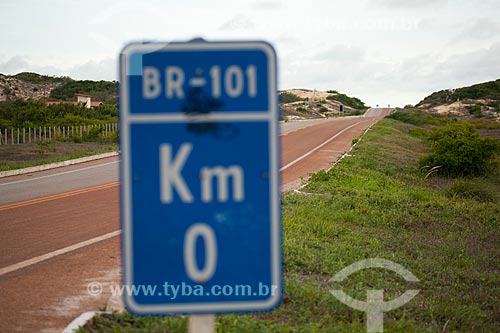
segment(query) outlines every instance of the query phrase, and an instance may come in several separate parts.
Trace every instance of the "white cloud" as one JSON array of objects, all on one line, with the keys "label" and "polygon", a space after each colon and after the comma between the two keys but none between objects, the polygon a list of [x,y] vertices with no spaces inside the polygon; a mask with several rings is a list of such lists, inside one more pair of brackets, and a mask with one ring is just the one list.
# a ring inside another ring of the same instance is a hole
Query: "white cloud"
[{"label": "white cloud", "polygon": [[500,20],[496,19],[496,20],[486,17],[482,17],[476,19],[471,22],[465,22],[463,30],[458,34],[454,41],[473,40],[483,40],[500,37]]},{"label": "white cloud", "polygon": [[20,72],[27,71],[29,67],[29,65],[27,61],[22,57],[18,56],[14,56],[4,62],[0,63],[0,71],[1,73],[10,74],[16,74]]},{"label": "white cloud", "polygon": [[238,13],[230,19],[222,24],[219,28],[219,30],[229,31],[242,30],[247,30],[252,29],[255,25],[251,19],[245,15]]},{"label": "white cloud", "polygon": [[456,87],[458,85],[465,85],[500,78],[500,43],[496,43],[487,48],[456,55],[447,59],[446,63],[441,63],[436,66],[437,71],[445,74],[446,81],[454,85],[448,88]]},{"label": "white cloud", "polygon": [[118,80],[118,76],[117,71],[118,70],[117,59],[109,58],[104,59],[96,61],[92,60],[87,62],[83,64],[76,65],[68,70],[69,76],[75,79],[82,80]]},{"label": "white cloud", "polygon": [[411,0],[369,0],[368,3],[370,7],[382,8],[397,9],[414,9],[423,8],[436,7],[448,4],[448,0],[417,0],[419,1]]},{"label": "white cloud", "polygon": [[[49,63],[40,63],[34,62],[21,56],[15,56],[5,61],[0,63],[0,73],[12,75],[22,72],[35,72],[39,74],[54,76],[69,76],[74,79],[81,80],[117,80],[117,60],[112,58],[107,58],[100,60],[92,60],[84,63],[72,65],[68,67],[57,67]],[[56,63],[58,61],[52,61],[52,63]]]},{"label": "white cloud", "polygon": [[274,43],[279,59],[279,88],[335,89],[358,97],[370,104],[415,103],[433,91],[489,80],[500,75],[500,21],[498,17],[500,0],[449,1],[445,0],[373,0],[357,1],[321,0],[310,2],[299,0],[259,0],[237,1],[221,0],[205,1],[195,0],[168,2],[160,0],[109,0],[104,3],[99,0],[87,0],[83,2],[51,0],[49,7],[44,2],[12,1],[0,3],[0,13],[1,43],[0,72],[12,74],[22,71],[31,71],[52,75],[69,75],[77,79],[116,80],[118,52],[130,40],[182,41],[201,36],[207,40],[237,40],[260,39]]},{"label": "white cloud", "polygon": [[12,57],[4,62],[0,62],[0,73],[12,75],[22,72],[33,72],[46,75],[55,76],[67,75],[64,71],[50,64],[41,64],[35,63],[29,58],[22,56],[17,55]]},{"label": "white cloud", "polygon": [[343,63],[348,62],[356,62],[362,59],[365,53],[364,49],[350,45],[338,44],[325,50],[319,52],[315,54],[312,58],[314,60],[330,62],[339,62]]},{"label": "white cloud", "polygon": [[261,10],[273,10],[282,8],[283,6],[282,2],[278,1],[257,1],[253,3],[251,7],[254,9]]}]

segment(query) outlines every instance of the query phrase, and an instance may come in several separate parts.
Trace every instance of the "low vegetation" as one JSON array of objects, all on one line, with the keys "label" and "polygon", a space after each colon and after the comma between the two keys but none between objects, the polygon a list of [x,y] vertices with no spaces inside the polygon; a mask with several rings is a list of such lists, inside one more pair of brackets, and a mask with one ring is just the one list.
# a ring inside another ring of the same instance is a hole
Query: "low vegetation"
[{"label": "low vegetation", "polygon": [[428,135],[432,152],[419,160],[421,168],[434,169],[440,173],[448,176],[480,176],[498,170],[499,166],[494,159],[495,155],[500,152],[500,141],[489,137],[481,137],[473,124],[466,122],[449,125],[445,128],[436,128],[430,131]]},{"label": "low vegetation", "polygon": [[0,171],[5,171],[52,163],[110,152],[118,150],[118,145],[112,139],[106,140],[101,138],[98,140],[91,139],[86,142],[81,141],[77,144],[74,140],[68,141],[43,141],[29,144],[13,145],[0,145]]},{"label": "low vegetation", "polygon": [[326,98],[330,100],[334,100],[339,102],[354,109],[365,109],[367,108],[364,103],[359,99],[355,97],[350,97],[344,94],[338,92],[334,90],[330,90],[326,92],[330,93],[332,94],[327,97]]},{"label": "low vegetation", "polygon": [[461,100],[474,100],[485,99],[493,101],[493,107],[497,106],[500,99],[500,78],[499,80],[481,83],[466,87],[449,90],[443,90],[433,93],[416,105],[419,106],[426,105],[433,106],[447,104]]},{"label": "low vegetation", "polygon": [[345,95],[333,90],[326,92],[301,89],[285,91],[279,92],[280,104],[280,118],[286,121],[296,118],[319,118],[360,115],[366,112],[367,108],[362,101],[357,98]]},{"label": "low vegetation", "polygon": [[[500,332],[499,268],[500,264],[500,169],[495,169],[481,176],[452,177],[437,173],[428,176],[419,166],[419,159],[434,152],[429,144],[436,127],[445,131],[457,120],[418,113],[395,115],[378,123],[359,140],[351,152],[332,169],[315,174],[301,193],[286,193],[282,199],[285,292],[281,306],[269,313],[217,316],[216,332],[366,332],[365,313],[350,308],[331,296],[330,290],[340,288],[356,299],[366,300],[367,289],[383,289],[385,302],[395,298],[408,289],[419,289],[419,294],[406,305],[384,314],[384,333],[459,332]],[[93,328],[79,332],[186,332],[187,317],[136,317],[129,314],[110,314],[96,319]],[[332,276],[350,264],[367,258],[383,258],[401,264],[418,278],[421,282],[407,282],[394,272],[378,269],[365,269],[353,274],[343,282],[334,284],[329,281]],[[499,129],[476,123],[483,137],[494,133]],[[468,124],[462,125],[469,132]],[[500,160],[498,153],[493,159]]]},{"label": "low vegetation", "polygon": [[305,99],[306,98],[302,98],[292,93],[284,91],[279,93],[279,99],[280,103],[284,104],[291,103],[299,101],[304,101]]},{"label": "low vegetation", "polygon": [[88,109],[81,105],[65,104],[58,104],[47,106],[44,101],[25,100],[17,99],[13,101],[0,102],[0,129],[9,128],[35,127],[38,126],[73,126],[117,122],[118,116],[117,106],[112,104],[103,105],[94,108]]},{"label": "low vegetation", "polygon": [[86,80],[82,81],[72,80],[66,82],[59,87],[52,90],[49,96],[49,100],[58,100],[73,101],[76,93],[91,95],[93,100],[102,102],[106,104],[117,104],[118,100],[118,83],[115,81],[96,81]]},{"label": "low vegetation", "polygon": [[401,110],[398,112],[393,113],[386,118],[394,119],[399,121],[417,126],[424,125],[444,125],[450,122],[450,118],[445,116],[438,115],[429,113],[419,109],[415,109],[412,107],[405,107],[405,111]]},{"label": "low vegetation", "polygon": [[53,76],[41,75],[36,73],[30,72],[22,72],[12,76],[20,80],[36,84],[55,83],[62,83],[72,81],[72,79],[66,76],[56,77],[58,76]]}]

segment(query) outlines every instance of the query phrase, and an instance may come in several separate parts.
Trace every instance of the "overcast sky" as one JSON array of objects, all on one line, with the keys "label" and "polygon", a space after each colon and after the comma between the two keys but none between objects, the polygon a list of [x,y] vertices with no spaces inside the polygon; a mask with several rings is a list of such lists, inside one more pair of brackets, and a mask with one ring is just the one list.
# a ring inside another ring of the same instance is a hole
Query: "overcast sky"
[{"label": "overcast sky", "polygon": [[356,1],[316,0],[286,1],[271,0],[255,1],[178,0],[172,1],[150,0],[84,0],[0,0],[0,73],[13,74],[23,71],[31,71],[51,75],[67,75],[76,79],[117,80],[117,55],[127,42],[140,40],[163,41],[185,41],[199,36],[208,40],[266,40],[275,46],[279,61],[279,89],[304,88],[322,90],[334,89],[360,98],[369,105],[396,105],[415,104],[428,94],[442,89],[459,87],[500,78],[500,0],[362,0]]}]

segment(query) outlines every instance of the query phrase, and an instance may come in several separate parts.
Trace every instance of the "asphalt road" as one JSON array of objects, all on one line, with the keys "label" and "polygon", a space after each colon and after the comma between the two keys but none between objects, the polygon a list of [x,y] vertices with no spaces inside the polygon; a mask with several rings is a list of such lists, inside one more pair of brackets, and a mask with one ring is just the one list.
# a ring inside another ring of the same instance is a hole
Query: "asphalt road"
[{"label": "asphalt road", "polygon": [[[68,323],[82,312],[96,310],[104,306],[111,293],[109,288],[120,284],[119,200],[118,158],[110,158],[95,162],[31,174],[0,179],[0,332],[60,332]],[[353,117],[330,120],[287,123],[282,125],[282,159],[281,163],[282,190],[296,189],[302,184],[301,177],[306,177],[310,173],[327,168],[349,149],[353,138],[360,136],[364,130],[390,111],[390,109],[371,109],[365,117]],[[101,293],[88,293],[88,285],[94,282],[103,289]]]}]

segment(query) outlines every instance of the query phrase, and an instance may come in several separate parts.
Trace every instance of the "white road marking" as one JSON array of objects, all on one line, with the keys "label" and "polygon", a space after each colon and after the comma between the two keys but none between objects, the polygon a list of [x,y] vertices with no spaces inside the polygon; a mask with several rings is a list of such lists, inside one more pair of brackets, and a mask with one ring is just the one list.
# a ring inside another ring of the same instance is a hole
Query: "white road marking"
[{"label": "white road marking", "polygon": [[119,163],[119,161],[111,161],[113,162],[102,163],[104,164],[99,164],[91,166],[73,170],[61,172],[53,174],[38,177],[11,182],[5,183],[0,184],[0,186],[4,186],[9,185],[26,182],[31,181],[39,180],[40,179],[58,176],[66,174],[78,172],[86,170],[100,167],[112,164]]},{"label": "white road marking", "polygon": [[281,168],[280,171],[281,172],[285,170],[291,166],[295,164],[306,157],[310,155],[330,142],[347,130],[361,123],[361,121],[359,121],[354,124],[347,127],[319,145],[308,152],[289,163]]},{"label": "white road marking", "polygon": [[113,237],[117,236],[121,234],[121,230],[117,230],[76,244],[55,251],[20,262],[0,269],[0,276],[41,262],[55,257],[78,249],[82,248]]},{"label": "white road marking", "polygon": [[[121,234],[121,230],[117,230],[70,246],[23,261],[0,269],[0,276],[4,275],[35,264],[42,262],[55,257],[96,243],[108,239],[112,238]],[[25,182],[72,173],[95,168],[117,163],[120,161],[114,161],[106,163],[58,173],[39,177],[0,184],[1,186]],[[349,129],[361,123],[360,121],[354,124],[349,126],[300,157],[289,163],[280,169],[281,172],[303,159],[324,146]]]}]

